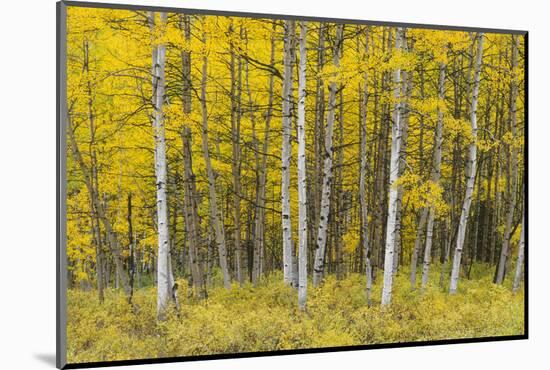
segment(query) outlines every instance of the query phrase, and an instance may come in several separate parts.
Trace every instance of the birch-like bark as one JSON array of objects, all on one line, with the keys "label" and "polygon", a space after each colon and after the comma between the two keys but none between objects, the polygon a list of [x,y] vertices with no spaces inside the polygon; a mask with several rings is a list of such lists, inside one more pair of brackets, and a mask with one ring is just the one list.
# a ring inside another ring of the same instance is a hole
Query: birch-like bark
[{"label": "birch-like bark", "polygon": [[310,261],[313,261],[313,254],[315,250],[316,242],[316,233],[318,225],[321,198],[320,197],[322,185],[322,166],[323,162],[322,153],[322,146],[324,134],[325,100],[325,87],[321,73],[325,62],[325,31],[326,27],[324,23],[320,23],[318,31],[317,58],[316,70],[317,74],[316,78],[315,99],[315,114],[313,144],[314,147],[313,152],[314,156],[313,165],[313,175],[307,183],[311,189],[309,204],[311,209],[311,213],[309,217],[309,229],[308,233],[310,240],[309,255],[310,253]]},{"label": "birch-like bark", "polygon": [[298,154],[298,191],[299,213],[298,236],[299,241],[298,256],[298,305],[301,310],[305,310],[307,295],[307,223],[306,164],[306,149],[305,124],[306,78],[307,53],[306,46],[307,25],[306,22],[300,22],[299,52],[300,56],[299,64],[298,99],[297,124]]},{"label": "birch-like bark", "polygon": [[[384,306],[391,304],[391,299],[393,283],[393,261],[395,250],[395,238],[398,230],[396,226],[398,195],[399,190],[396,183],[399,175],[399,155],[401,151],[402,119],[401,75],[401,68],[396,68],[393,79],[394,87],[393,92],[395,103],[393,114],[391,152],[390,156],[389,187],[388,217],[386,221],[386,241],[384,263],[384,284],[382,290],[382,295],[381,304]],[[403,28],[397,28],[395,35],[395,49],[401,49],[403,40]]]},{"label": "birch-like bark", "polygon": [[[338,87],[336,81],[331,81],[329,85],[328,110],[324,147],[324,155],[322,193],[319,221],[314,262],[313,275],[313,284],[316,288],[321,282],[323,276],[325,261],[325,254],[328,220],[330,208],[330,199],[332,183],[332,170],[333,154],[334,150],[333,145],[333,129],[335,116],[336,102],[336,95]],[[343,41],[343,25],[339,24],[336,29],[336,35],[333,56],[333,64],[338,70],[340,62],[341,45]]]},{"label": "birch-like bark", "polygon": [[525,244],[524,239],[524,215],[522,218],[521,230],[518,248],[518,254],[515,273],[514,278],[512,290],[515,294],[519,289],[520,285],[522,276],[523,269],[524,255]]},{"label": "birch-like bark", "polygon": [[[368,211],[368,205],[366,195],[366,179],[368,162],[367,161],[367,108],[369,95],[368,88],[368,74],[365,70],[363,77],[364,81],[363,85],[362,100],[360,106],[360,117],[361,121],[360,136],[360,167],[359,196],[361,212],[361,237],[362,245],[365,261],[366,289],[366,297],[369,307],[371,302],[372,275],[370,257],[369,244]],[[369,41],[368,28],[365,28],[365,54],[368,55],[368,49]]]},{"label": "birch-like bark", "polygon": [[[165,79],[166,47],[163,43],[157,44],[156,40],[152,38],[153,46],[152,56],[153,88],[152,104],[153,106],[153,131],[155,143],[155,167],[158,241],[157,266],[157,318],[163,321],[166,317],[166,312],[172,293],[173,288],[170,284],[169,256],[170,252],[167,195],[167,172],[165,132],[163,107],[165,96]],[[164,12],[160,13],[160,24],[155,25],[155,12],[149,12],[149,23],[152,33],[155,31],[155,27],[165,28],[167,16]]]},{"label": "birch-like bark", "polygon": [[[441,176],[442,139],[443,121],[443,112],[440,106],[438,106],[437,113],[437,122],[435,130],[434,141],[433,166],[431,180],[434,184],[438,184]],[[431,260],[433,233],[435,214],[435,208],[433,204],[430,203],[427,223],[426,236],[426,242],[424,252],[423,267],[421,285],[422,289],[426,288],[429,276],[429,271]],[[446,66],[441,62],[439,69],[439,79],[438,92],[439,104],[443,104],[445,97],[445,76]]]},{"label": "birch-like bark", "polygon": [[[393,279],[393,262],[395,247],[397,206],[398,198],[398,187],[396,183],[398,179],[399,165],[399,156],[401,147],[402,131],[402,108],[401,85],[401,69],[397,68],[394,73],[394,95],[395,103],[393,115],[391,153],[390,159],[389,180],[389,194],[388,213],[386,231],[386,238],[384,268],[384,279],[382,292],[381,305],[385,306],[391,303]],[[395,49],[401,49],[402,47],[404,29],[397,27],[395,39]]]},{"label": "birch-like bark", "polygon": [[512,170],[511,177],[508,178],[509,184],[509,190],[510,198],[508,211],[506,217],[505,229],[495,281],[496,284],[502,284],[505,276],[507,261],[509,256],[510,242],[512,230],[512,226],[517,200],[518,166],[517,150],[515,142],[517,133],[517,108],[518,86],[516,72],[518,61],[519,38],[512,34],[512,66],[511,95],[510,108],[509,112],[512,137],[510,165]]},{"label": "birch-like bark", "polygon": [[[412,74],[402,70],[402,92],[401,123],[401,142],[399,154],[399,161],[398,178],[402,176],[405,171],[406,167],[407,146],[410,111],[409,104],[411,97],[413,88],[412,83]],[[399,269],[402,244],[401,236],[402,222],[402,204],[404,192],[403,186],[398,187],[396,214],[396,224],[395,241],[393,263],[393,274],[395,275]],[[403,39],[401,48],[406,51],[408,51],[407,43],[405,39]]]},{"label": "birch-like bark", "polygon": [[[209,193],[210,213],[211,223],[214,230],[215,241],[218,251],[220,267],[223,275],[224,286],[227,290],[232,286],[228,268],[226,243],[223,225],[223,219],[221,216],[221,210],[218,206],[214,172],[211,163],[209,148],[208,127],[208,117],[206,97],[208,62],[208,56],[206,50],[203,55],[201,86],[201,95],[202,127],[201,140],[202,138],[202,147],[207,173]],[[203,34],[203,43],[206,43],[206,34]]]},{"label": "birch-like bark", "polygon": [[281,190],[282,212],[283,263],[284,284],[288,285],[292,285],[293,279],[293,256],[290,205],[290,163],[292,151],[291,144],[293,93],[293,66],[295,58],[295,22],[292,20],[285,20],[284,50],[284,72],[283,76],[282,119],[282,129],[283,133],[282,144],[282,186]]},{"label": "birch-like bark", "polygon": [[462,253],[469,214],[475,182],[477,162],[477,109],[479,90],[483,48],[483,33],[478,33],[477,37],[478,43],[474,76],[474,84],[472,92],[470,115],[472,134],[471,142],[469,146],[468,156],[467,177],[466,191],[461,213],[456,239],[456,243],[451,274],[450,289],[450,294],[455,294],[457,290],[460,271]]}]

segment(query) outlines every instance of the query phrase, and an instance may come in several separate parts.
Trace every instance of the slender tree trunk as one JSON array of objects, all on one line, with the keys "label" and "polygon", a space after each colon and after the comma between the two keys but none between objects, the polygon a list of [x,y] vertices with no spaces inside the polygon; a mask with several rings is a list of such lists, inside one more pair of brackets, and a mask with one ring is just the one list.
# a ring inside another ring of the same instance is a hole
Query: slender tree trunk
[{"label": "slender tree trunk", "polygon": [[311,204],[311,213],[309,225],[310,229],[309,233],[311,241],[311,244],[309,248],[311,265],[313,265],[314,255],[316,243],[316,232],[318,228],[320,207],[321,200],[320,196],[322,187],[323,143],[324,131],[325,105],[325,88],[323,79],[321,75],[322,70],[325,63],[325,33],[326,27],[324,23],[320,23],[318,33],[317,74],[315,96],[315,118],[313,138],[314,138],[314,168],[312,181],[308,182],[312,189],[309,203]]},{"label": "slender tree trunk", "polygon": [[339,143],[336,158],[336,165],[333,183],[333,211],[329,218],[332,224],[334,230],[333,235],[333,241],[332,245],[335,253],[334,268],[337,280],[342,280],[344,276],[343,267],[343,256],[342,237],[346,224],[346,210],[344,202],[345,197],[343,185],[344,137],[344,101],[342,88],[339,89],[338,139]]},{"label": "slender tree trunk", "polygon": [[128,193],[127,202],[127,210],[128,232],[128,236],[130,255],[129,263],[130,277],[129,281],[130,289],[130,295],[128,301],[131,305],[133,296],[134,288],[135,266],[135,249],[136,245],[134,236],[133,232],[132,217],[132,193]]},{"label": "slender tree trunk", "polygon": [[482,191],[482,176],[483,170],[484,156],[482,152],[479,157],[478,176],[479,178],[477,182],[476,206],[474,212],[475,217],[475,221],[472,226],[470,233],[471,236],[470,241],[469,259],[468,264],[467,275],[467,279],[470,279],[472,269],[474,264],[477,260],[478,256],[478,243],[479,225],[481,217],[480,214],[480,207],[481,201],[480,199]]},{"label": "slender tree trunk", "polygon": [[182,136],[183,146],[184,174],[184,205],[185,223],[188,241],[188,248],[189,262],[191,271],[191,275],[194,287],[198,291],[200,298],[205,297],[206,293],[205,290],[203,272],[199,256],[199,247],[201,238],[200,233],[200,222],[198,214],[197,194],[195,180],[195,176],[192,163],[192,151],[191,130],[186,126],[183,130]]},{"label": "slender tree trunk", "polygon": [[136,265],[136,281],[137,287],[139,290],[142,286],[142,271],[143,269],[141,256],[141,252],[137,246],[136,244],[135,258],[136,257],[135,263]]},{"label": "slender tree trunk", "polygon": [[[188,249],[189,265],[191,273],[191,280],[200,298],[206,297],[206,288],[204,278],[204,270],[200,253],[200,247],[202,243],[201,232],[201,226],[198,211],[199,205],[197,200],[198,196],[196,188],[196,177],[194,173],[192,159],[192,137],[191,130],[188,125],[184,125],[182,132],[182,140],[184,175],[183,181],[184,185],[184,199],[183,210],[185,217],[185,225],[188,242]],[[183,50],[181,55],[183,76],[182,87],[183,112],[185,117],[189,117],[192,112],[192,89],[191,66],[191,54],[188,50]],[[190,17],[187,15],[180,15],[180,26],[188,43],[191,39],[191,30]]]},{"label": "slender tree trunk", "polygon": [[[270,73],[269,82],[268,104],[265,119],[265,128],[262,149],[262,157],[258,177],[258,188],[256,194],[256,207],[254,224],[253,253],[253,267],[251,277],[252,283],[256,285],[260,277],[261,254],[265,247],[265,214],[266,192],[267,168],[267,163],[271,129],[270,127],[273,111],[274,89],[274,75]],[[275,63],[275,49],[276,47],[274,34],[272,35],[271,44],[270,65],[273,67]]]},{"label": "slender tree trunk", "polygon": [[477,161],[477,109],[481,69],[483,49],[483,33],[478,33],[478,43],[475,67],[474,82],[471,101],[470,116],[472,131],[472,141],[469,146],[468,156],[467,177],[466,191],[456,238],[456,246],[453,261],[453,265],[451,275],[450,290],[450,294],[455,294],[457,290],[460,270],[462,253],[464,244],[466,230],[475,182]]},{"label": "slender tree trunk", "polygon": [[[170,285],[170,254],[167,194],[167,170],[166,147],[163,106],[165,97],[165,79],[166,47],[163,43],[158,44],[156,39],[152,38],[153,46],[152,59],[153,82],[153,95],[152,100],[153,110],[153,126],[155,145],[155,162],[156,190],[158,242],[157,265],[157,316],[159,320],[165,320],[169,302],[173,294],[174,285]],[[160,24],[156,25],[154,12],[149,12],[149,22],[152,35],[158,26],[162,33],[168,17],[165,12],[160,13]]]},{"label": "slender tree trunk", "polygon": [[[215,237],[215,241],[218,251],[219,262],[223,277],[224,287],[228,290],[231,286],[231,282],[227,260],[227,253],[221,208],[218,207],[218,202],[217,198],[214,172],[211,163],[208,140],[209,142],[208,116],[206,96],[208,65],[208,55],[206,51],[203,55],[201,89],[202,132],[201,136],[202,142],[202,148],[207,172],[210,204],[210,213],[211,223],[214,230]],[[206,34],[203,34],[203,41],[206,45]]]},{"label": "slender tree trunk", "polygon": [[101,234],[98,217],[94,207],[93,202],[89,202],[92,210],[92,219],[91,219],[93,227],[94,242],[96,247],[96,275],[98,292],[98,296],[100,303],[104,303],[104,288],[103,257],[101,237]]},{"label": "slender tree trunk", "polygon": [[[368,204],[366,196],[366,181],[368,161],[367,160],[367,110],[369,94],[368,89],[368,74],[366,71],[363,77],[364,81],[363,83],[362,100],[360,104],[360,167],[359,196],[361,212],[361,237],[363,252],[365,260],[366,290],[366,295],[367,303],[370,307],[371,301],[372,277],[372,269],[370,259],[369,252]],[[365,54],[368,54],[368,28],[365,28]]]},{"label": "slender tree trunk", "polygon": [[[393,282],[393,261],[395,249],[395,239],[397,230],[396,223],[398,196],[398,187],[396,183],[398,179],[399,165],[399,156],[401,148],[402,130],[402,108],[401,85],[401,69],[397,68],[394,73],[394,97],[396,101],[393,114],[391,151],[389,175],[389,196],[388,211],[386,231],[386,237],[384,267],[384,278],[381,302],[382,306],[390,305],[391,301]],[[395,49],[401,49],[404,35],[404,29],[397,27],[395,39]]]},{"label": "slender tree trunk", "polygon": [[442,289],[444,285],[444,280],[447,273],[447,267],[450,256],[450,253],[452,241],[451,231],[452,229],[450,225],[451,222],[447,219],[445,223],[446,238],[445,241],[444,249],[442,252],[442,264],[440,274],[439,285]]},{"label": "slender tree trunk", "polygon": [[[90,173],[91,189],[98,194],[99,191],[99,186],[97,174],[97,161],[95,147],[95,134],[96,130],[95,125],[95,119],[93,107],[93,99],[92,84],[89,69],[89,44],[87,40],[84,43],[84,70],[87,80],[86,86],[88,115],[90,136],[90,142],[89,146],[91,163],[90,164]],[[94,238],[96,249],[96,269],[97,277],[98,297],[101,304],[104,300],[103,273],[103,256],[99,218],[92,199],[94,195],[90,194],[90,207],[92,211],[92,225]]]},{"label": "slender tree trunk", "polygon": [[[494,193],[495,191],[494,213],[492,219],[492,233],[490,263],[492,264],[496,262],[498,265],[497,257],[497,246],[499,238],[499,234],[498,230],[500,226],[501,212],[501,190],[500,181],[502,173],[502,167],[501,163],[504,162],[503,155],[503,149],[500,145],[496,149],[495,158],[496,156],[494,172],[496,172],[494,178]],[[504,100],[501,94],[501,97],[496,99],[497,101],[496,106],[495,135],[498,137],[502,137],[503,131],[503,125],[501,121]],[[500,90],[500,83],[498,87]],[[495,278],[496,276],[496,270],[495,272]]]},{"label": "slender tree trunk", "polygon": [[[399,155],[399,164],[398,177],[400,177],[404,174],[406,167],[407,146],[410,111],[409,104],[412,93],[412,74],[403,70],[402,75],[402,93],[404,101],[402,107],[401,120],[402,124],[401,137],[401,143]],[[401,234],[402,230],[402,205],[404,191],[402,187],[398,188],[396,215],[396,223],[395,244],[395,248],[393,260],[393,273],[396,274],[399,268],[402,246]],[[402,49],[409,51],[408,50],[406,39],[402,39]]]},{"label": "slender tree trunk", "polygon": [[[242,285],[243,279],[241,268],[242,259],[241,256],[241,184],[240,180],[241,176],[241,150],[240,141],[241,121],[242,69],[242,63],[239,57],[236,58],[233,44],[230,40],[230,64],[231,86],[230,92],[231,108],[232,159],[233,193],[234,223],[234,242],[235,264],[236,280]],[[231,24],[229,33],[234,33],[233,24]],[[234,67],[237,62],[237,68]]]},{"label": "slender tree trunk", "polygon": [[306,82],[306,74],[307,56],[306,43],[307,27],[306,22],[300,22],[300,27],[299,50],[300,55],[299,66],[298,107],[297,116],[298,146],[298,191],[299,213],[298,238],[299,239],[298,258],[298,302],[300,310],[305,310],[307,295],[307,197],[306,190],[307,186],[306,169],[306,149],[305,124]]},{"label": "slender tree trunk", "polygon": [[[337,82],[331,81],[329,85],[328,111],[325,140],[324,143],[324,159],[323,174],[322,193],[317,240],[313,272],[313,285],[318,286],[321,282],[323,276],[325,261],[325,253],[327,238],[327,230],[330,207],[330,203],[332,182],[332,165],[334,148],[333,147],[333,129],[335,116],[336,102]],[[343,41],[343,25],[339,24],[336,29],[336,37],[334,46],[333,61],[335,67],[339,68],[340,61],[341,45]]]},{"label": "slender tree trunk", "polygon": [[292,151],[291,146],[293,91],[293,66],[295,58],[295,22],[288,19],[285,23],[284,50],[284,64],[282,108],[283,119],[282,128],[283,132],[282,147],[282,187],[281,191],[282,211],[283,262],[284,283],[291,286],[293,282],[293,261],[294,257],[292,243],[291,219],[290,196],[290,164]]},{"label": "slender tree trunk", "polygon": [[[442,140],[443,122],[443,110],[438,106],[437,119],[434,140],[433,167],[431,181],[438,186],[441,175]],[[425,289],[428,281],[432,250],[433,233],[435,214],[436,210],[434,205],[430,203],[429,209],[426,233],[426,241],[424,253],[422,278],[421,285],[422,289]],[[438,92],[439,104],[444,104],[445,96],[445,73],[446,67],[444,64],[440,64],[439,71],[439,83]]]},{"label": "slender tree trunk", "polygon": [[416,289],[416,283],[418,259],[419,254],[421,250],[421,246],[423,242],[424,231],[429,211],[429,207],[423,207],[421,213],[420,218],[418,222],[415,243],[412,253],[411,259],[410,274],[410,281],[412,290]]},{"label": "slender tree trunk", "polygon": [[524,251],[525,246],[524,239],[524,215],[522,218],[521,231],[518,248],[518,254],[515,273],[514,278],[512,292],[516,293],[519,289],[521,281],[523,269]]},{"label": "slender tree trunk", "polygon": [[[513,221],[517,199],[518,167],[517,149],[514,142],[511,143],[511,157],[509,162],[512,172],[510,177],[508,177],[509,187],[509,206],[506,218],[505,230],[501,250],[495,281],[496,284],[502,284],[506,273],[506,266],[509,255],[510,243]],[[517,106],[518,86],[516,72],[518,61],[518,54],[519,40],[517,36],[512,35],[512,71],[513,77],[511,83],[511,98],[509,115],[512,134],[512,141],[515,141],[517,134]]]}]

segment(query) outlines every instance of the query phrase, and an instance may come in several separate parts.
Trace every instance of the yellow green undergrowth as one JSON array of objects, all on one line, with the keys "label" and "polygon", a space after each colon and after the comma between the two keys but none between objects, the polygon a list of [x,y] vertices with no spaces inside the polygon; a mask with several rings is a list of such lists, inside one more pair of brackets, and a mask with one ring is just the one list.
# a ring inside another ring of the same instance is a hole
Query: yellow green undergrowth
[{"label": "yellow green undergrowth", "polygon": [[381,278],[377,279],[372,291],[372,304],[369,308],[366,303],[364,277],[354,274],[339,282],[331,275],[320,288],[308,288],[307,312],[298,311],[296,292],[282,284],[282,277],[278,272],[263,280],[259,287],[233,285],[232,290],[216,287],[209,289],[207,300],[198,300],[188,297],[187,282],[179,281],[180,310],[173,310],[166,322],[156,322],[156,290],[153,286],[139,289],[134,294],[134,308],[127,304],[124,296],[120,291],[106,290],[105,303],[99,304],[96,291],[69,290],[68,295],[68,362],[73,363],[163,357],[327,347],[369,344],[512,335],[519,335],[524,333],[524,301],[523,290],[513,295],[509,286],[493,285],[489,275],[473,270],[472,280],[461,278],[459,294],[451,296],[437,285],[439,274],[435,270],[429,287],[422,294],[419,290],[411,291],[407,272],[401,272],[395,277],[392,305],[385,309],[380,309]]}]

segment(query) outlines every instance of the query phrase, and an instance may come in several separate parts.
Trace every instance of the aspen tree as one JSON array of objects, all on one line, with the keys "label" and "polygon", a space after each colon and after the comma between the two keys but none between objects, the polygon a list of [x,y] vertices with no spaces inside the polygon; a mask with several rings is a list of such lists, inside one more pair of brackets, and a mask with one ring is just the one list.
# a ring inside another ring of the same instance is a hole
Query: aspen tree
[{"label": "aspen tree", "polygon": [[282,204],[282,214],[283,260],[283,271],[285,284],[292,285],[293,279],[293,266],[294,258],[292,240],[290,205],[290,177],[291,145],[293,93],[293,66],[295,58],[295,23],[292,19],[284,22],[284,62],[282,109],[283,118],[282,127],[283,142],[282,143],[282,164],[281,168],[282,174],[281,200]]},{"label": "aspen tree", "polygon": [[191,272],[192,282],[200,297],[205,297],[205,290],[203,272],[199,254],[199,247],[201,238],[200,233],[200,220],[197,212],[198,206],[196,199],[197,195],[195,180],[195,175],[193,170],[192,157],[192,151],[191,130],[186,126],[183,130],[182,135],[184,170],[184,207],[185,223],[188,241],[188,253]]},{"label": "aspen tree", "polygon": [[306,110],[305,106],[306,102],[306,77],[307,55],[306,42],[307,30],[307,26],[306,22],[300,22],[299,54],[300,54],[299,64],[298,109],[297,113],[298,149],[298,191],[299,213],[298,238],[299,238],[298,261],[298,302],[301,310],[305,309],[307,294],[307,233],[307,204],[306,183],[307,179],[306,168],[306,147],[305,126]]},{"label": "aspen tree", "polygon": [[[194,287],[198,292],[199,297],[204,298],[206,295],[206,289],[204,279],[204,273],[200,254],[199,250],[202,243],[200,219],[198,213],[196,178],[193,168],[192,143],[192,137],[191,130],[187,122],[183,128],[181,135],[182,140],[183,160],[183,169],[184,197],[183,208],[188,244],[188,254],[191,273],[191,277]],[[181,53],[183,78],[182,83],[182,105],[184,116],[188,117],[192,112],[192,94],[191,53],[184,49]],[[180,15],[180,27],[186,42],[190,42],[191,38],[191,21],[189,15]]]},{"label": "aspen tree", "polygon": [[477,162],[477,110],[483,49],[483,41],[484,37],[483,33],[477,33],[477,39],[478,43],[477,48],[474,77],[474,82],[472,92],[470,112],[470,120],[472,132],[472,136],[468,151],[467,179],[465,195],[460,218],[456,240],[456,245],[453,260],[451,275],[450,290],[450,294],[455,294],[457,290],[460,271],[462,253],[463,249],[466,230],[475,182]]},{"label": "aspen tree", "polygon": [[[442,109],[439,105],[444,104],[445,94],[445,70],[446,66],[440,62],[439,71],[438,94],[439,102],[437,112],[437,120],[434,137],[433,169],[431,176],[431,181],[438,186],[441,175],[442,139],[443,123],[443,113]],[[429,206],[426,234],[426,242],[424,252],[422,277],[421,286],[423,290],[426,287],[428,280],[432,249],[433,233],[435,214],[435,206],[431,203]]]},{"label": "aspen tree", "polygon": [[[157,219],[158,237],[157,270],[157,316],[158,320],[164,320],[170,299],[173,295],[174,285],[170,285],[170,254],[167,194],[167,165],[165,131],[163,106],[165,98],[165,80],[166,46],[152,36],[153,49],[152,53],[153,91],[152,101],[153,109],[153,126],[155,145],[155,164]],[[160,21],[157,25],[154,12],[148,12],[149,24],[153,35],[158,28],[162,33],[166,23],[167,15],[162,11],[159,16]]]},{"label": "aspen tree", "polygon": [[242,78],[242,62],[235,52],[235,47],[232,40],[234,29],[233,21],[231,21],[229,30],[230,46],[230,66],[231,86],[230,90],[231,110],[231,124],[232,158],[231,164],[233,180],[234,236],[235,269],[236,279],[241,285],[243,282],[241,263],[241,175],[241,114]]},{"label": "aspen tree", "polygon": [[[325,251],[327,239],[327,230],[330,207],[330,201],[332,182],[332,165],[334,148],[333,147],[333,134],[336,104],[337,83],[333,79],[329,84],[328,112],[323,152],[324,150],[323,178],[319,222],[313,272],[313,285],[318,286],[321,282],[323,276],[325,261]],[[333,49],[333,63],[336,68],[339,68],[340,62],[341,45],[343,41],[343,25],[340,24],[336,26],[336,36]]]},{"label": "aspen tree", "polygon": [[[259,279],[261,271],[261,257],[265,242],[265,213],[266,191],[267,163],[270,138],[270,128],[273,111],[274,89],[274,75],[270,73],[269,81],[268,102],[265,120],[264,135],[262,149],[262,158],[259,170],[258,179],[258,187],[256,195],[256,208],[253,247],[253,261],[252,282],[255,286]],[[271,39],[270,65],[273,69],[275,62],[275,38],[272,34]]]},{"label": "aspen tree", "polygon": [[[372,269],[369,254],[368,215],[368,207],[366,195],[366,186],[367,168],[368,164],[367,159],[367,108],[369,95],[368,86],[368,74],[365,70],[363,78],[362,100],[360,104],[360,168],[359,191],[359,196],[361,212],[361,237],[362,245],[365,261],[366,289],[366,296],[368,304],[370,305],[371,298],[370,298],[372,286]],[[365,54],[368,55],[369,35],[368,28],[365,28]]]},{"label": "aspen tree", "polygon": [[[390,305],[391,300],[393,281],[393,261],[395,249],[395,239],[397,230],[396,224],[398,193],[398,186],[397,184],[399,168],[399,155],[401,150],[402,130],[402,108],[401,85],[401,69],[396,67],[393,80],[394,87],[393,91],[395,102],[393,115],[392,130],[391,153],[389,175],[389,199],[386,232],[385,258],[384,261],[384,276],[381,303],[382,306]],[[404,29],[397,27],[395,35],[395,50],[401,50],[403,41]]]},{"label": "aspen tree", "polygon": [[411,289],[416,289],[416,283],[418,259],[419,254],[421,250],[421,246],[423,242],[424,230],[426,225],[426,221],[428,216],[429,208],[427,207],[423,207],[417,226],[415,242],[414,247],[412,252],[410,268],[410,279]]},{"label": "aspen tree", "polygon": [[522,218],[521,230],[518,248],[518,255],[516,265],[515,275],[514,276],[513,287],[512,289],[514,293],[518,291],[520,286],[522,275],[523,270],[524,252],[525,247],[524,236],[524,215]]},{"label": "aspen tree", "polygon": [[[227,253],[223,220],[221,209],[218,205],[214,171],[211,163],[209,147],[209,133],[208,122],[207,99],[207,92],[206,94],[208,75],[208,51],[205,49],[202,58],[202,68],[201,87],[200,100],[202,116],[202,128],[201,137],[203,154],[207,172],[209,194],[210,212],[210,216],[216,244],[218,250],[219,264],[222,272],[224,287],[228,290],[231,286],[231,282],[227,259]],[[203,32],[202,40],[206,46],[206,33]]]},{"label": "aspen tree", "polygon": [[[509,254],[512,225],[517,201],[518,163],[516,144],[513,141],[510,145],[511,149],[509,164],[511,168],[511,173],[508,179],[509,183],[509,206],[505,222],[505,229],[502,244],[500,256],[497,267],[495,282],[497,284],[502,284],[506,273],[506,267]],[[512,77],[510,91],[510,101],[509,118],[512,136],[512,141],[517,140],[517,107],[518,85],[516,73],[518,62],[518,48],[519,40],[517,36],[512,35]]]},{"label": "aspen tree", "polygon": [[[88,40],[84,40],[84,63],[83,68],[86,79],[86,86],[87,104],[89,125],[90,137],[90,178],[92,191],[98,192],[97,155],[95,147],[96,143],[95,136],[96,132],[94,111],[93,106],[93,97],[92,84],[90,72],[89,44]],[[92,219],[94,240],[96,248],[96,267],[98,294],[99,301],[102,303],[104,299],[103,272],[103,255],[100,231],[99,218],[92,199],[94,195],[90,193],[90,207],[92,211]]]}]

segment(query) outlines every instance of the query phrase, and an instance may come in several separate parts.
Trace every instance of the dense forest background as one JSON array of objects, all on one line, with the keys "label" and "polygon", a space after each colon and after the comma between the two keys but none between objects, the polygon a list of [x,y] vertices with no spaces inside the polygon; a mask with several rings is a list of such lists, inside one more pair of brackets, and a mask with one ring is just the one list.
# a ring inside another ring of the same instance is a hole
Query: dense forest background
[{"label": "dense forest background", "polygon": [[[254,340],[226,343],[213,333],[211,347],[155,350],[149,356],[241,351],[491,335],[518,334],[524,329],[521,284],[524,247],[523,225],[524,183],[524,37],[519,35],[376,26],[81,8],[68,8],[67,253],[69,265],[69,334],[75,358],[93,345],[83,332],[101,329],[111,310],[129,310],[130,321],[147,316],[157,325],[181,323],[190,326],[222,316],[219,322],[229,327],[232,313],[254,320],[258,308],[295,307],[290,319],[303,326],[296,338],[308,338],[306,320],[316,323],[315,342]],[[412,305],[434,305],[442,322],[424,328]],[[107,351],[96,348],[85,359],[99,360],[137,356],[114,348]],[[393,325],[406,327],[405,321],[415,326],[408,336],[390,334]],[[346,318],[339,328],[319,327],[319,323],[337,319],[339,313]],[[145,336],[160,331],[158,326],[141,328]],[[478,315],[474,326],[466,326],[468,315]],[[176,337],[174,343],[191,343],[188,338]],[[279,335],[275,325],[266,338]],[[465,315],[448,318],[454,309]],[[345,331],[351,325],[363,334]],[[262,317],[270,322],[273,312]],[[282,309],[277,316],[290,316]]]}]

